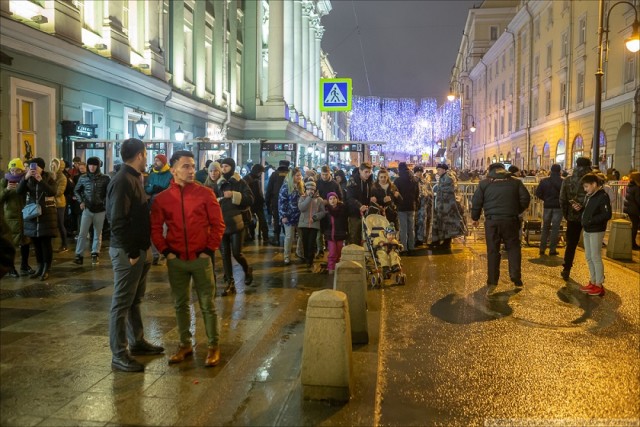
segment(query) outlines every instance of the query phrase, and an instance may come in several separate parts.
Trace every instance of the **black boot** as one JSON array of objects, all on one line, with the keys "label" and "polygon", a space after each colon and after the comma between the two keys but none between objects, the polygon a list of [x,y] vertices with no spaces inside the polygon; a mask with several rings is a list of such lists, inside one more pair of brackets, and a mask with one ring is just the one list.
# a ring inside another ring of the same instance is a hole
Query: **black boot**
[{"label": "black boot", "polygon": [[225,289],[222,293],[222,296],[226,296],[234,294],[236,294],[236,291],[235,284],[234,280],[231,280],[227,282],[227,285]]},{"label": "black boot", "polygon": [[442,245],[441,248],[444,249],[450,249],[451,247],[451,245],[452,239],[450,238],[444,240]]},{"label": "black boot", "polygon": [[49,278],[49,274],[50,266],[48,263],[44,263],[43,266],[43,270],[40,276],[40,281],[45,281]]},{"label": "black boot", "polygon": [[44,264],[38,264],[38,266],[35,272],[29,276],[31,279],[35,279],[40,277],[42,274],[44,270]]}]

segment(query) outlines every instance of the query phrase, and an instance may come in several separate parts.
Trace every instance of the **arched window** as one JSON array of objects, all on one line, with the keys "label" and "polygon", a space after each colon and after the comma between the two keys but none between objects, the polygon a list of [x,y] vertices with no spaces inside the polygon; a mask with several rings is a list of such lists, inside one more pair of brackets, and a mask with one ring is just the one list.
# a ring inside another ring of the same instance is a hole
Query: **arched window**
[{"label": "arched window", "polygon": [[571,167],[575,167],[575,162],[578,157],[582,157],[584,152],[583,149],[583,139],[581,135],[577,135],[574,140],[573,143],[571,152],[572,158]]},{"label": "arched window", "polygon": [[601,129],[599,136],[599,170],[604,171],[611,166],[607,164],[607,143],[605,133]]},{"label": "arched window", "polygon": [[539,169],[540,167],[540,158],[538,154],[538,151],[537,146],[534,145],[532,148],[531,158],[530,167],[534,169]]},{"label": "arched window", "polygon": [[555,162],[561,165],[564,170],[565,167],[565,153],[566,149],[564,140],[560,139],[558,142],[556,149]]},{"label": "arched window", "polygon": [[521,169],[523,169],[523,161],[524,159],[522,157],[520,148],[516,148],[515,157],[515,165]]},{"label": "arched window", "polygon": [[545,142],[544,146],[543,146],[542,167],[543,169],[548,170],[550,169],[550,146],[548,142]]}]

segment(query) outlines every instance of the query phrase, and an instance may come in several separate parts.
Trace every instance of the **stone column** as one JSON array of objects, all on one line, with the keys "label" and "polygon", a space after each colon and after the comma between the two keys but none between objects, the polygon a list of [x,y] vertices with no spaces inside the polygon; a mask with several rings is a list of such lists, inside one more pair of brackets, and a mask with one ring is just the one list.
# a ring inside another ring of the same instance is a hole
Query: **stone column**
[{"label": "stone column", "polygon": [[226,24],[223,19],[226,2],[213,2],[215,19],[214,21],[213,38],[213,56],[214,78],[214,88],[215,104],[219,106],[223,105],[223,86],[225,75],[223,78],[224,46],[224,39],[226,36],[225,28]]},{"label": "stone column", "polygon": [[293,103],[294,107],[298,114],[300,113],[302,105],[302,89],[303,85],[302,74],[302,21],[303,17],[302,10],[302,4],[301,0],[294,0],[294,15],[293,19],[294,29],[293,46],[294,54],[293,58],[294,62],[294,74],[293,78],[294,82],[294,91],[293,95],[294,99]]},{"label": "stone column", "polygon": [[206,89],[206,66],[205,35],[206,3],[204,2],[196,2],[193,17],[193,82],[196,86],[195,91],[196,96],[202,99],[204,97]]},{"label": "stone column", "polygon": [[165,80],[165,64],[163,55],[160,51],[160,36],[164,30],[164,26],[163,22],[164,16],[162,12],[164,5],[160,2],[149,2],[146,7],[147,18],[146,19],[146,25],[148,25],[148,40],[145,41],[145,56],[150,58],[150,74],[159,79]]},{"label": "stone column", "polygon": [[237,0],[232,0],[229,2],[228,17],[229,26],[228,57],[228,85],[229,99],[226,101],[229,102],[231,107],[231,111],[235,111],[237,103],[237,76],[236,72],[237,60],[237,27],[238,23],[237,16]]},{"label": "stone column", "polygon": [[294,18],[294,8],[292,0],[288,0],[283,3],[284,13],[283,42],[283,50],[284,56],[283,60],[284,64],[283,75],[283,94],[285,102],[291,107],[294,103],[294,99],[293,95],[294,91],[294,40],[294,30],[293,26]]},{"label": "stone column", "polygon": [[310,15],[313,9],[313,4],[309,1],[303,1],[301,5],[302,7],[302,49],[301,55],[302,59],[302,103],[301,107],[298,111],[302,116],[308,118],[310,117],[309,110],[310,101],[309,100],[309,45],[310,23]]},{"label": "stone column", "polygon": [[315,40],[316,28],[319,24],[320,18],[313,12],[309,19],[309,29],[308,42],[305,49],[307,50],[309,59],[306,74],[308,82],[307,90],[308,96],[308,103],[306,107],[308,121],[307,130],[313,130],[308,124],[315,122],[315,104],[317,99],[314,80],[315,78],[315,68],[317,64],[317,59],[315,53]]},{"label": "stone column", "polygon": [[318,23],[315,33],[315,42],[314,47],[316,64],[314,67],[314,81],[312,85],[312,91],[315,100],[314,105],[314,109],[315,115],[314,120],[317,127],[320,128],[321,124],[321,116],[319,104],[319,84],[321,76],[321,41],[325,30],[323,26]]},{"label": "stone column", "polygon": [[282,1],[278,0],[271,0],[269,3],[269,38],[268,49],[269,55],[268,74],[268,83],[269,81],[267,104],[273,104],[284,103],[283,90],[283,52],[284,46],[283,33],[284,5]]}]

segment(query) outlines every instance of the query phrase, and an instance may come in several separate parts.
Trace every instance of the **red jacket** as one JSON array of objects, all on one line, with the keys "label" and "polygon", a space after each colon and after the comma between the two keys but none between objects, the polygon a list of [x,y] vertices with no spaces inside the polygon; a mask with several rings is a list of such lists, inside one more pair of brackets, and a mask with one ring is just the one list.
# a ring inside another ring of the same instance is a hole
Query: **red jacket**
[{"label": "red jacket", "polygon": [[[225,226],[220,206],[212,190],[199,183],[188,184],[183,187],[172,181],[168,189],[157,194],[151,209],[151,238],[158,251],[163,254],[174,253],[182,260],[194,260],[202,253],[212,254],[220,245]],[[163,238],[163,224],[167,224],[167,235]]]}]

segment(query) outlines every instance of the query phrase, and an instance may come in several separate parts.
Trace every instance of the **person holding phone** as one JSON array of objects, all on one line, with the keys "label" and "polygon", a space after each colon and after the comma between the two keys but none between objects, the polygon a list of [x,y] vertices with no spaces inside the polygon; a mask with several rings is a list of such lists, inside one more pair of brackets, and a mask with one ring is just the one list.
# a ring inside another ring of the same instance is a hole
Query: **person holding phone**
[{"label": "person holding phone", "polygon": [[43,281],[48,279],[53,257],[52,240],[58,234],[57,213],[55,199],[57,189],[55,178],[52,174],[44,171],[46,163],[42,158],[33,158],[23,180],[20,181],[16,190],[19,195],[26,196],[27,204],[36,203],[40,205],[42,211],[41,215],[24,221],[24,235],[32,239],[39,268],[29,277]]},{"label": "person holding phone", "polygon": [[156,355],[164,352],[164,348],[147,342],[144,338],[144,331],[140,306],[146,290],[146,277],[151,265],[147,258],[147,252],[150,246],[150,219],[147,199],[141,179],[146,167],[147,155],[144,143],[135,137],[123,141],[121,148],[121,157],[124,163],[120,170],[108,184],[106,203],[106,215],[111,227],[109,255],[114,273],[114,287],[109,318],[109,329],[110,347],[112,354],[111,369],[127,372],[139,372],[144,370],[144,365],[130,356],[135,355]]}]

